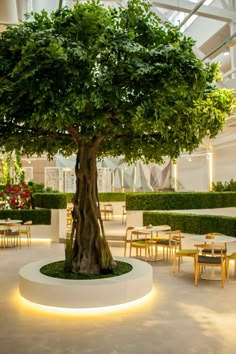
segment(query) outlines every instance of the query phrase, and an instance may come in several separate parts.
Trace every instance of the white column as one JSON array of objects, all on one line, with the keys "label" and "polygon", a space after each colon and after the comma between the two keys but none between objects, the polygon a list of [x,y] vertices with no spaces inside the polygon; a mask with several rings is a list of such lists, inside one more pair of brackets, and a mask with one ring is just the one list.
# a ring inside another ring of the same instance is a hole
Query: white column
[{"label": "white column", "polygon": [[0,3],[0,22],[9,23],[18,23],[18,18],[17,11],[16,0],[1,0]]}]

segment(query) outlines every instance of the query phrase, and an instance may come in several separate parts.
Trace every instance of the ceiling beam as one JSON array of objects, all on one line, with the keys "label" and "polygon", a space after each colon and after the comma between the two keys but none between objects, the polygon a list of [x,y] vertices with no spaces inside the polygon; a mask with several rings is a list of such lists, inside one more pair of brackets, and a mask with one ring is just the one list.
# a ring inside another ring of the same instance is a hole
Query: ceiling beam
[{"label": "ceiling beam", "polygon": [[180,28],[191,18],[204,3],[207,0],[200,0],[192,10],[183,20],[179,25],[179,29]]},{"label": "ceiling beam", "polygon": [[[201,8],[196,11],[196,15],[220,21],[227,22],[236,21],[236,12],[227,10],[222,8],[218,8],[210,6],[206,6],[204,4]],[[149,0],[150,3],[154,6],[167,9],[174,11],[180,12],[184,12],[188,13],[192,11],[193,9],[193,3],[189,1],[183,0]]]},{"label": "ceiling beam", "polygon": [[203,61],[209,57],[223,47],[232,41],[236,36],[236,32],[234,33],[229,37],[225,40],[219,45],[212,50],[205,56],[202,58],[202,62]]}]

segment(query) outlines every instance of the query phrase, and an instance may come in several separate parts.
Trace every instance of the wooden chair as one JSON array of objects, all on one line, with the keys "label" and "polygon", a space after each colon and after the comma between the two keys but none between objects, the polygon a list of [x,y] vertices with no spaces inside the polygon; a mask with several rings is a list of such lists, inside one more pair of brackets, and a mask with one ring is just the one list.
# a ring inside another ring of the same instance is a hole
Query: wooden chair
[{"label": "wooden chair", "polygon": [[114,221],[114,218],[113,207],[111,203],[105,203],[104,205],[100,204],[100,210],[101,216],[104,221],[110,221],[110,220]]},{"label": "wooden chair", "polygon": [[178,271],[180,271],[180,264],[183,257],[192,257],[194,261],[194,273],[195,275],[196,259],[198,252],[196,248],[194,249],[181,249],[183,248],[176,250],[174,254],[173,263],[173,275],[177,274],[176,273],[176,259],[178,259]]},{"label": "wooden chair", "polygon": [[234,261],[234,277],[236,277],[236,252],[232,253],[232,254],[227,256],[226,258],[227,266],[227,279],[229,279],[229,269],[230,261]]},{"label": "wooden chair", "polygon": [[131,231],[130,250],[130,256],[129,254],[130,258],[132,254],[132,248],[135,248],[136,250],[136,256],[137,258],[141,258],[142,254],[142,250],[144,250],[144,260],[147,261],[147,256],[150,256],[150,249],[155,245],[151,242],[150,241],[150,233],[148,232],[147,232],[135,230]]},{"label": "wooden chair", "polygon": [[[225,256],[223,252],[225,245],[223,244],[209,244],[208,243],[207,248],[211,250],[211,255],[203,255],[201,250],[205,250],[206,244],[198,244],[200,245],[196,245],[198,252],[197,256],[196,257],[195,278],[195,285],[197,286],[200,275],[202,273],[203,267],[214,267],[212,268],[219,267],[221,270],[221,280],[222,288],[224,288],[224,284],[226,272],[226,260]],[[220,250],[220,254],[219,251],[215,253],[215,250]]]},{"label": "wooden chair", "polygon": [[173,230],[175,231],[171,231],[172,237],[173,240],[176,241],[176,248],[180,250],[182,249],[182,238],[183,240],[184,236],[182,236],[181,230]]},{"label": "wooden chair", "polygon": [[[158,235],[158,237],[153,237],[152,241],[153,240],[156,244],[156,247],[162,247],[163,251],[163,259],[169,260],[169,258],[172,259],[174,252],[175,254],[176,249],[179,245],[181,234],[182,233],[178,230],[173,231],[163,232],[164,233]],[[157,250],[156,248],[156,252],[157,254]]]},{"label": "wooden chair", "polygon": [[114,221],[114,218],[113,207],[111,203],[107,203],[109,204],[104,204],[104,206],[105,220],[107,221],[111,220]]},{"label": "wooden chair", "polygon": [[126,257],[126,253],[127,245],[131,243],[132,239],[131,241],[130,231],[134,229],[134,227],[130,226],[126,228],[125,240],[124,251],[124,257]]},{"label": "wooden chair", "polygon": [[28,248],[31,244],[31,229],[32,221],[30,220],[31,221],[27,221],[23,223],[24,224],[20,226],[20,235],[25,235],[26,237]]}]

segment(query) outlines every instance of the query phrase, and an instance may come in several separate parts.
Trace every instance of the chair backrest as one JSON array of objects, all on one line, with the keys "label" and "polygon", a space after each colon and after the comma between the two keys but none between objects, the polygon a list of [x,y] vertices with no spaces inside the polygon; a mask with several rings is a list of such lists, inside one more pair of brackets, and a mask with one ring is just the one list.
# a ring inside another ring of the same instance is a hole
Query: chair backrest
[{"label": "chair backrest", "polygon": [[104,205],[104,209],[107,211],[113,212],[113,205],[110,203],[105,203]]},{"label": "chair backrest", "polygon": [[181,237],[182,239],[181,232],[180,230],[175,230],[173,231],[164,231],[163,234],[164,235],[168,236],[169,240],[169,245],[171,245],[175,243],[177,246],[177,244],[181,243]]},{"label": "chair backrest", "polygon": [[141,239],[139,238],[146,239],[148,237],[150,237],[150,233],[148,232],[143,231],[139,230],[135,230],[131,231],[131,240],[133,240],[133,236],[135,236],[136,239]]},{"label": "chair backrest", "polygon": [[[224,256],[224,252],[223,252],[225,248],[225,244],[207,244],[207,246],[204,242],[204,244],[198,244],[194,245],[196,246],[199,253],[200,253],[207,247],[208,250],[211,250],[211,255],[214,257],[219,257],[219,256],[223,258]],[[214,252],[217,251],[217,253]]]},{"label": "chair backrest", "polygon": [[128,241],[126,240],[131,239],[131,236],[129,235],[129,231],[133,230],[135,228],[132,226],[128,226],[126,229],[125,237],[125,241]]},{"label": "chair backrest", "polygon": [[184,238],[184,236],[182,236],[181,230],[175,230],[171,231],[172,238],[178,245],[182,245],[182,238]]},{"label": "chair backrest", "polygon": [[29,221],[24,222],[24,225],[32,225],[32,221],[31,220]]}]

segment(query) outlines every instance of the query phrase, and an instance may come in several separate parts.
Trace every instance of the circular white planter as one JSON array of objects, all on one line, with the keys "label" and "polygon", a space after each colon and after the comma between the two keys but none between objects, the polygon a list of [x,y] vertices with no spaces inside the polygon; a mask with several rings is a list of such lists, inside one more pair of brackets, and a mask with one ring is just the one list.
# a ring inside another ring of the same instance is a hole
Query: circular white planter
[{"label": "circular white planter", "polygon": [[133,266],[132,271],[123,275],[109,278],[88,280],[68,280],[49,277],[40,273],[40,269],[45,265],[51,263],[61,260],[62,259],[51,259],[43,260],[25,265],[19,270],[19,288],[21,296],[30,301],[41,305],[65,308],[97,308],[124,304],[141,298],[148,294],[152,289],[152,268],[148,263],[135,259],[129,258],[115,257],[115,259],[129,263]]}]

